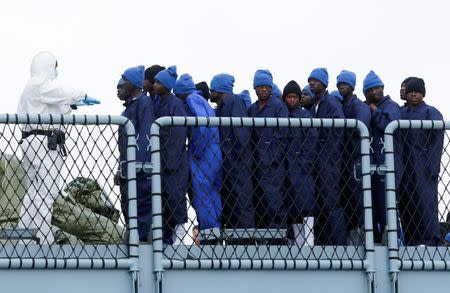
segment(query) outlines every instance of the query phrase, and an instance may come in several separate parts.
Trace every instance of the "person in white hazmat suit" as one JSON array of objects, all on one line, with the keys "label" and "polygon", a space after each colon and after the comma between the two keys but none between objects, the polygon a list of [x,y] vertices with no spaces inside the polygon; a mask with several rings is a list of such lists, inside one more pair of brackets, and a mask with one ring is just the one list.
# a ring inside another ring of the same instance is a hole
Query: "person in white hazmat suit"
[{"label": "person in white hazmat suit", "polygon": [[[28,187],[21,206],[18,228],[36,229],[41,244],[51,244],[55,241],[51,230],[52,210],[53,203],[59,193],[60,171],[62,167],[65,154],[64,142],[65,138],[64,128],[60,125],[28,124],[23,126],[22,133],[21,148],[24,154],[23,165],[28,181]],[[59,115],[70,114],[75,105],[79,106],[99,104],[99,101],[88,96],[83,91],[62,86],[56,81],[57,75],[57,61],[54,55],[48,52],[42,52],[33,57],[30,70],[31,76],[22,93],[17,110],[18,114],[44,114]]]}]

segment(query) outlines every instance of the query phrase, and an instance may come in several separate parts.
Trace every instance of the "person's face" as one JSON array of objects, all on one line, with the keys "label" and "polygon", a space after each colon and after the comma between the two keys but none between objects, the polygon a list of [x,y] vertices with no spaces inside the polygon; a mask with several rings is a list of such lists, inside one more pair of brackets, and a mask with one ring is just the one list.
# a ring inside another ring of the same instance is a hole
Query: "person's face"
[{"label": "person's face", "polygon": [[121,100],[126,100],[125,96],[124,95],[123,85],[119,85],[121,86],[117,86],[117,97]]},{"label": "person's face", "polygon": [[168,89],[161,83],[157,80],[155,80],[153,84],[153,91],[155,94],[162,95],[169,93]]},{"label": "person's face", "polygon": [[300,98],[297,94],[291,93],[285,97],[285,102],[290,111],[298,107],[300,103]]},{"label": "person's face", "polygon": [[371,99],[369,100],[375,101],[379,101],[384,97],[383,88],[382,86],[378,86],[370,89],[366,92],[366,95]]},{"label": "person's face", "polygon": [[413,106],[417,106],[424,101],[423,100],[424,97],[422,93],[415,91],[411,91],[413,92],[409,92],[406,96],[406,99],[409,105]]},{"label": "person's face", "polygon": [[352,95],[353,93],[353,88],[348,84],[342,82],[337,85],[340,94],[344,97],[348,97]]},{"label": "person's face", "polygon": [[300,103],[303,107],[308,108],[313,105],[312,97],[304,90],[303,92],[302,90],[301,100],[300,98]]},{"label": "person's face", "polygon": [[153,89],[153,81],[152,81],[145,79],[143,85],[143,90],[146,92],[151,93]]},{"label": "person's face", "polygon": [[323,84],[319,80],[314,78],[310,78],[308,81],[309,87],[310,85],[310,90],[315,94],[319,94],[325,90],[325,88]]},{"label": "person's face", "polygon": [[400,93],[400,99],[402,100],[406,100],[405,92],[406,86],[406,84],[404,83],[401,84]]},{"label": "person's face", "polygon": [[258,99],[265,100],[269,99],[270,95],[271,97],[272,87],[267,85],[261,85],[263,86],[259,86],[255,87],[255,91],[258,98]]},{"label": "person's face", "polygon": [[218,92],[211,90],[210,93],[210,101],[214,103],[219,103],[220,101],[220,96],[219,92]]},{"label": "person's face", "polygon": [[124,79],[124,83],[121,88],[121,90],[118,90],[118,95],[119,99],[124,100],[126,100],[132,97],[133,91],[135,90],[135,86],[130,82],[128,80]]}]

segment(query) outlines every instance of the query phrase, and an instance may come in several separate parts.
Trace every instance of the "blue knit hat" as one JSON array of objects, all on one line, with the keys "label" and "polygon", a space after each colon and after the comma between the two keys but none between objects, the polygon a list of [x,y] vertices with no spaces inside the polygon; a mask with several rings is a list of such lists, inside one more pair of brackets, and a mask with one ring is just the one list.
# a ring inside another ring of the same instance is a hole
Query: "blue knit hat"
[{"label": "blue knit hat", "polygon": [[164,70],[160,71],[155,77],[154,79],[157,80],[169,90],[169,91],[172,90],[175,85],[177,77],[177,73],[176,66],[171,66]]},{"label": "blue knit hat", "polygon": [[280,90],[276,84],[273,84],[272,91],[272,96],[277,98],[281,98],[282,94],[281,90]]},{"label": "blue knit hat", "polygon": [[338,75],[337,80],[337,85],[341,83],[345,83],[349,85],[354,89],[355,89],[356,83],[356,74],[353,72],[345,70],[342,70],[340,74]]},{"label": "blue knit hat", "polygon": [[363,92],[365,93],[370,89],[376,87],[384,87],[384,84],[376,73],[372,70],[371,70],[364,79],[363,84]]},{"label": "blue knit hat", "polygon": [[446,234],[445,239],[447,242],[450,242],[450,232]]},{"label": "blue knit hat", "polygon": [[223,93],[232,93],[233,91],[234,84],[235,80],[233,76],[225,73],[221,73],[214,76],[211,81],[210,85],[210,89],[213,91]]},{"label": "blue knit hat", "polygon": [[122,78],[128,81],[137,87],[141,89],[143,88],[144,75],[145,67],[142,65],[138,66],[129,68],[122,74]]},{"label": "blue knit hat", "polygon": [[308,94],[310,97],[315,98],[315,95],[311,90],[309,85],[305,86],[303,90],[305,90]]},{"label": "blue knit hat", "polygon": [[339,92],[340,91],[335,90],[333,91],[329,94],[329,95],[334,97],[338,99],[341,103],[343,101],[343,97],[342,96]]},{"label": "blue knit hat", "polygon": [[252,102],[251,103],[251,98],[250,94],[248,90],[243,90],[242,92],[238,94],[238,95],[242,97],[244,102],[247,109],[251,106]]},{"label": "blue knit hat", "polygon": [[176,94],[190,94],[197,90],[196,89],[196,88],[191,75],[187,74],[182,74],[176,82],[173,91]]},{"label": "blue knit hat", "polygon": [[121,78],[118,82],[117,84],[117,88],[118,88],[124,85],[125,81]]},{"label": "blue knit hat", "polygon": [[255,88],[258,86],[268,86],[273,87],[273,78],[271,72],[268,70],[257,70],[254,75],[253,88]]},{"label": "blue knit hat", "polygon": [[308,81],[313,78],[318,80],[326,87],[328,87],[328,82],[329,82],[327,69],[325,68],[315,68],[311,73],[308,78]]}]

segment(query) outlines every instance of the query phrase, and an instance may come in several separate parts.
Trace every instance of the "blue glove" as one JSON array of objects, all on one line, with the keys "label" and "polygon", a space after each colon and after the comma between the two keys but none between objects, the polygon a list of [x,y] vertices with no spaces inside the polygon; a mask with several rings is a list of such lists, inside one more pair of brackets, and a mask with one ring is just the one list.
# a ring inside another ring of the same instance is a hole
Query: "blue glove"
[{"label": "blue glove", "polygon": [[83,103],[89,106],[91,105],[100,104],[100,101],[89,96],[86,96],[84,100],[82,100]]},{"label": "blue glove", "polygon": [[75,104],[73,105],[78,106],[87,106],[86,102],[85,104],[83,100],[82,100],[80,101],[79,101]]}]

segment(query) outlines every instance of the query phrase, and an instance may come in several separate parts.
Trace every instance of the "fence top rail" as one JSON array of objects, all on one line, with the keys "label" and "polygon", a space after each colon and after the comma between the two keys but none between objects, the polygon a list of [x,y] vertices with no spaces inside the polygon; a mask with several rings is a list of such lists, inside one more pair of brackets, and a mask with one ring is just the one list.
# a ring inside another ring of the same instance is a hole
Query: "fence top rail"
[{"label": "fence top rail", "polygon": [[362,137],[368,134],[367,128],[362,121],[354,119],[329,119],[307,118],[264,118],[242,117],[183,117],[177,116],[171,117],[165,116],[157,119],[154,123],[160,127],[167,126],[210,126],[214,127],[221,126],[248,127],[315,127],[338,128],[359,128]]},{"label": "fence top rail", "polygon": [[47,114],[43,115],[39,114],[0,114],[0,123],[21,124],[69,124],[76,125],[74,124],[89,125],[102,125],[109,124],[122,125],[127,126],[127,124],[131,125],[133,123],[123,116],[113,115],[51,115]]},{"label": "fence top rail", "polygon": [[393,134],[395,130],[400,129],[444,129],[449,130],[450,128],[450,121],[438,120],[396,120],[391,122],[386,126],[385,130],[385,134]]}]

